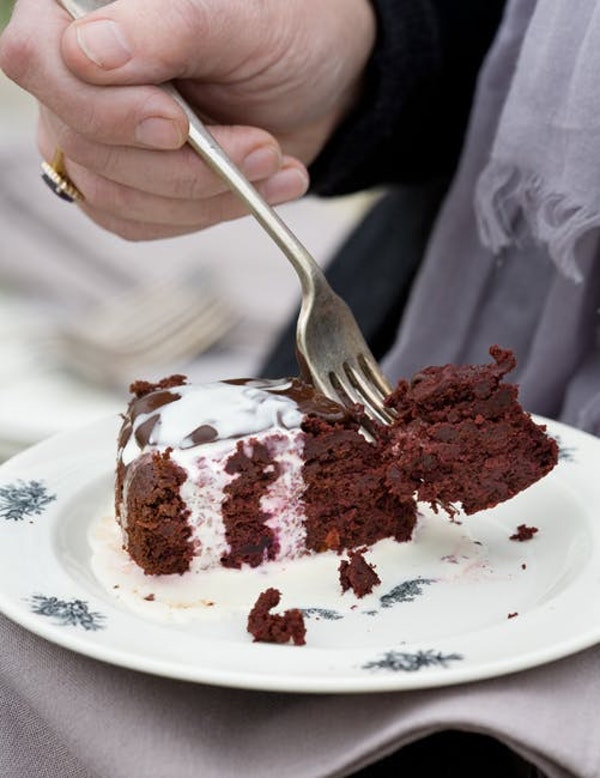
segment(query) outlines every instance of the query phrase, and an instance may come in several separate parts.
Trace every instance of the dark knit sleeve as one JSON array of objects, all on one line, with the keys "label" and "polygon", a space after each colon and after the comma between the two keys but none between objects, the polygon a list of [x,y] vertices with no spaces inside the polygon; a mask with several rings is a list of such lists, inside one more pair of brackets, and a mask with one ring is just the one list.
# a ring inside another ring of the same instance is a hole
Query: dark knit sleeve
[{"label": "dark knit sleeve", "polygon": [[478,72],[500,22],[505,0],[372,0],[378,23],[376,44],[367,67],[361,103],[335,133],[310,168],[313,193],[324,195],[340,195],[377,185],[422,182],[450,174],[456,164],[464,136]]}]

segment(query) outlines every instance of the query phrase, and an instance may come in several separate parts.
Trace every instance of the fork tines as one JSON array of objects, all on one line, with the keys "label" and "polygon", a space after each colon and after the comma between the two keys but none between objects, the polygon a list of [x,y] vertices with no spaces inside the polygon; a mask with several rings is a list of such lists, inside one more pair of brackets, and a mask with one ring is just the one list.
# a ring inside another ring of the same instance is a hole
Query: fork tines
[{"label": "fork tines", "polygon": [[382,375],[377,367],[374,368],[368,358],[360,354],[354,363],[347,361],[343,363],[339,372],[329,372],[329,379],[334,390],[344,405],[358,404],[363,406],[365,412],[371,419],[384,424],[389,424],[394,420],[395,416],[393,409],[386,407],[384,401],[391,391],[391,387]]}]

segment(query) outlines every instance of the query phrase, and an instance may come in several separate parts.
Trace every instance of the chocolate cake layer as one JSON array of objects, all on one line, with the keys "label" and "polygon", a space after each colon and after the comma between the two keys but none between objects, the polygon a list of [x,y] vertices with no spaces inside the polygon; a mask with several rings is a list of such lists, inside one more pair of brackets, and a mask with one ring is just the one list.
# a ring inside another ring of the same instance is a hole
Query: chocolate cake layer
[{"label": "chocolate cake layer", "polygon": [[558,447],[519,405],[517,387],[503,380],[516,363],[512,352],[493,346],[491,364],[427,367],[409,381],[401,380],[386,401],[398,416],[391,426],[377,426],[368,440],[361,432],[362,408],[344,408],[295,378],[278,381],[239,380],[192,386],[181,376],[171,376],[156,384],[137,382],[122,426],[117,467],[116,510],[127,552],[149,574],[183,573],[195,562],[200,568],[258,566],[273,560],[298,558],[304,554],[365,548],[386,537],[401,542],[410,541],[417,518],[417,501],[424,501],[453,515],[460,508],[471,514],[510,498],[549,472],[557,462]]}]

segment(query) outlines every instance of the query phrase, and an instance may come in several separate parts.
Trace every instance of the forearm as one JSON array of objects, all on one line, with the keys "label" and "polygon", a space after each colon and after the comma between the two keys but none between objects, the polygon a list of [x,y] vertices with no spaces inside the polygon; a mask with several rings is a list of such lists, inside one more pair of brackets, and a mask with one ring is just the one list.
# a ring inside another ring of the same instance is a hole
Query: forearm
[{"label": "forearm", "polygon": [[463,140],[478,72],[501,18],[505,0],[372,0],[378,16],[378,35],[374,51],[368,65],[362,100],[324,149],[311,168],[312,191],[324,195],[341,194],[381,184],[422,181],[450,174],[455,166]]}]

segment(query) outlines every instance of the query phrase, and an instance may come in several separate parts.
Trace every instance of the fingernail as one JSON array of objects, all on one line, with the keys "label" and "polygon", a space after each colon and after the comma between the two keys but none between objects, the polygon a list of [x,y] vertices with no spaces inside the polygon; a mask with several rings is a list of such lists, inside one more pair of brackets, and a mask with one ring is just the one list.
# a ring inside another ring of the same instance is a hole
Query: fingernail
[{"label": "fingernail", "polygon": [[265,198],[271,202],[282,202],[300,197],[307,191],[309,184],[309,180],[307,174],[302,170],[295,167],[291,167],[282,170],[264,182],[261,188]]},{"label": "fingernail", "polygon": [[266,146],[254,150],[247,155],[242,163],[242,169],[246,176],[252,180],[257,180],[266,178],[272,175],[278,171],[281,165],[281,156],[277,148],[270,146]]},{"label": "fingernail", "polygon": [[131,59],[132,52],[127,40],[118,24],[110,20],[100,20],[79,24],[76,32],[79,45],[84,54],[99,67],[108,70],[122,66]]},{"label": "fingernail", "polygon": [[139,123],[136,129],[136,138],[138,142],[146,146],[159,149],[178,149],[184,142],[179,126],[176,122],[165,118],[157,117],[150,117]]}]

